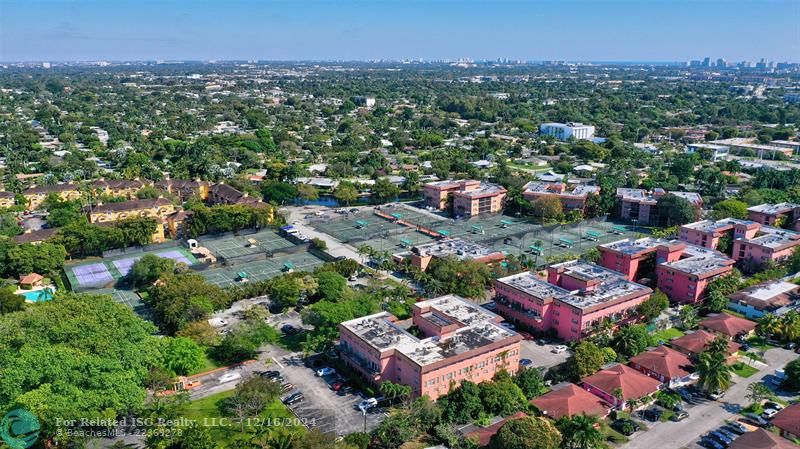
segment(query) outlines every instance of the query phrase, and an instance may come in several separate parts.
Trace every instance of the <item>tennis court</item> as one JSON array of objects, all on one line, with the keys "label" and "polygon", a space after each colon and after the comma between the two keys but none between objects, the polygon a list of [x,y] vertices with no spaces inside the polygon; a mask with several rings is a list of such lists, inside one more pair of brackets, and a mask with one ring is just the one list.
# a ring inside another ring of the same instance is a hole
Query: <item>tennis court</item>
[{"label": "tennis court", "polygon": [[115,302],[131,308],[138,314],[142,316],[147,315],[147,307],[139,296],[133,290],[123,290],[111,288],[104,289],[100,289],[89,292],[89,294],[96,295],[110,295]]},{"label": "tennis court", "polygon": [[271,253],[294,246],[294,244],[271,230],[263,230],[253,234],[236,236],[230,235],[220,237],[206,237],[198,239],[199,244],[209,249],[217,258],[228,259],[235,258],[253,254],[267,252]]},{"label": "tennis court", "polygon": [[189,266],[197,264],[197,259],[186,249],[181,246],[170,249],[138,253],[134,256],[125,255],[77,265],[64,267],[65,272],[73,290],[96,289],[106,287],[115,281],[127,275],[134,263],[146,254],[153,254],[160,257],[172,259],[177,263],[183,263]]},{"label": "tennis court", "polygon": [[409,229],[409,231],[401,234],[392,235],[385,237],[381,237],[359,242],[357,246],[366,245],[378,251],[400,252],[405,248],[431,242],[435,240],[434,238],[414,230]]},{"label": "tennis court", "polygon": [[[406,227],[375,215],[370,211],[365,211],[357,214],[348,216],[348,218],[322,219],[308,223],[317,230],[332,236],[338,240],[345,243],[355,240],[360,241],[402,232]],[[387,210],[388,214],[395,211]]]},{"label": "tennis court", "polygon": [[234,285],[241,285],[240,274],[244,274],[246,279],[252,282],[270,279],[288,271],[311,271],[325,262],[308,252],[302,253],[294,254],[239,264],[233,266],[199,271],[198,273],[205,277],[209,282],[222,287]]}]

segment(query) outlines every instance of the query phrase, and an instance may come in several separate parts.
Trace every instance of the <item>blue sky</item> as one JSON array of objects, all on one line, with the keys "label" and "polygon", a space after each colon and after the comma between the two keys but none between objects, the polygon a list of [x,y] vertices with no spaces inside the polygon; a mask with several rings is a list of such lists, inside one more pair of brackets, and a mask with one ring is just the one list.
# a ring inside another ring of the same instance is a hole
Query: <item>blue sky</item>
[{"label": "blue sky", "polygon": [[507,58],[528,60],[677,61],[720,56],[732,61],[766,59],[800,61],[800,0],[353,0],[159,0],[0,0],[0,61],[43,60],[90,60],[219,59],[305,60],[403,58]]}]

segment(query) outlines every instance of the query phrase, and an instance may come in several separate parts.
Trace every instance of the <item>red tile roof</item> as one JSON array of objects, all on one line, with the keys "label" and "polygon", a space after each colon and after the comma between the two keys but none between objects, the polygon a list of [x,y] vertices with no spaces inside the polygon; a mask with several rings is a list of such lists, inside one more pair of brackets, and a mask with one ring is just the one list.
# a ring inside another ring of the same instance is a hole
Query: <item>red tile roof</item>
[{"label": "red tile roof", "polygon": [[800,403],[795,403],[778,412],[771,420],[771,424],[783,430],[796,436],[800,436]]},{"label": "red tile roof", "polygon": [[797,446],[785,439],[761,428],[759,428],[754,431],[746,433],[734,440],[729,449],[797,449]]},{"label": "red tile roof", "polygon": [[700,326],[733,338],[738,335],[748,333],[755,329],[756,323],[752,321],[725,313],[719,313],[700,322]]},{"label": "red tile roof", "polygon": [[32,273],[25,275],[20,278],[20,284],[33,284],[37,282],[39,282],[43,280],[43,276],[37,273]]},{"label": "red tile roof", "polygon": [[[713,334],[704,330],[698,330],[698,331],[691,333],[670,341],[670,345],[674,348],[681,348],[691,353],[697,354],[703,351],[708,344],[714,340],[717,337]],[[733,342],[729,342],[729,349],[730,353],[738,352],[739,345]]]},{"label": "red tile roof", "polygon": [[657,380],[643,374],[625,365],[614,365],[616,366],[601,370],[594,374],[583,379],[583,384],[589,384],[612,396],[615,390],[620,389],[622,393],[622,400],[637,399],[648,395],[657,391],[661,383]]},{"label": "red tile roof", "polygon": [[482,447],[488,445],[491,439],[499,430],[503,426],[510,420],[520,419],[529,416],[522,412],[518,412],[490,426],[484,427],[466,434],[465,436],[477,442],[479,447]]},{"label": "red tile roof", "polygon": [[638,355],[630,359],[630,364],[636,364],[651,371],[661,375],[668,379],[675,379],[684,377],[690,374],[685,368],[691,366],[691,362],[686,355],[662,345],[650,351]]},{"label": "red tile roof", "polygon": [[556,419],[566,416],[570,417],[582,414],[603,416],[607,415],[610,409],[609,405],[599,398],[574,384],[570,383],[566,387],[552,391],[532,400],[531,403],[538,408],[549,417]]}]

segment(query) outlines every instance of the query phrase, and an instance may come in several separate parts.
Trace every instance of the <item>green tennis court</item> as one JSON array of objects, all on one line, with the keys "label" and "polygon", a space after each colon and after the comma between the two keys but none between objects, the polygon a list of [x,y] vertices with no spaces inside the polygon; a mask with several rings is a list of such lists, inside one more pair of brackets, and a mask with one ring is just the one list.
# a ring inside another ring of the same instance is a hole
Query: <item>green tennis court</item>
[{"label": "green tennis court", "polygon": [[[308,252],[298,253],[294,254],[239,264],[233,266],[206,270],[197,272],[210,282],[222,287],[234,285],[241,285],[243,278],[250,282],[255,282],[275,277],[287,271],[287,267],[294,271],[311,271],[325,262]],[[239,274],[245,274],[244,278]]]},{"label": "green tennis court", "polygon": [[294,246],[293,243],[277,234],[274,230],[266,229],[253,234],[236,236],[232,235],[228,235],[220,237],[202,237],[198,239],[199,244],[209,249],[217,258],[228,259],[259,253],[268,252],[274,252]]},{"label": "green tennis court", "polygon": [[331,236],[342,242],[356,241],[374,238],[380,236],[400,232],[408,227],[396,223],[396,219],[391,221],[373,214],[372,211],[364,211],[357,214],[344,218],[327,218],[322,220],[312,221],[308,223],[315,229]]},{"label": "green tennis court", "polygon": [[138,294],[131,290],[125,290],[110,288],[102,289],[93,290],[86,293],[94,295],[109,295],[116,302],[131,308],[138,314],[143,316],[147,314],[147,307]]}]

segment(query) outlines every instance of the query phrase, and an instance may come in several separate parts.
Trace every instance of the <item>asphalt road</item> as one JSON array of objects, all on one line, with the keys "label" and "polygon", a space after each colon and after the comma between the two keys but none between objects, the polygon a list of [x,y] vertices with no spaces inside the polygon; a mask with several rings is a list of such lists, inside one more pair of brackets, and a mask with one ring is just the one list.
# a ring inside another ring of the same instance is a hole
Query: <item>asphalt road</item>
[{"label": "asphalt road", "polygon": [[766,351],[765,356],[768,365],[749,378],[741,378],[735,376],[736,383],[727,392],[721,401],[706,401],[698,405],[686,408],[691,417],[680,422],[646,423],[649,430],[634,435],[630,442],[621,447],[628,449],[677,449],[687,447],[697,448],[696,443],[702,435],[725,424],[726,420],[736,419],[739,410],[747,406],[749,402],[745,397],[747,393],[747,387],[752,383],[761,381],[764,377],[773,374],[776,368],[781,368],[789,361],[799,356],[791,351],[776,348]]}]

